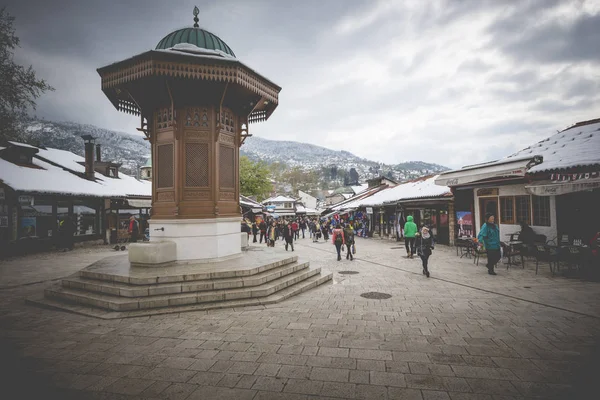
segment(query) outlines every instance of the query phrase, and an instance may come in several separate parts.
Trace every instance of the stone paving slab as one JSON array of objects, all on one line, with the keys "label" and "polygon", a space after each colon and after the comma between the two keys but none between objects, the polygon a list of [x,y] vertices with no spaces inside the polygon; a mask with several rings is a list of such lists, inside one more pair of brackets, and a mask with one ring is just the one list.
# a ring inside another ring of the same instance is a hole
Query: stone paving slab
[{"label": "stone paving slab", "polygon": [[[0,289],[0,341],[3,393],[9,398],[114,399],[328,399],[466,399],[585,398],[586,389],[594,388],[600,357],[599,284],[551,276],[549,271],[517,268],[499,269],[497,276],[488,276],[485,267],[457,257],[453,249],[437,245],[431,260],[432,278],[422,276],[418,259],[405,259],[395,242],[358,239],[356,261],[335,261],[333,244],[298,240],[295,255],[334,276],[333,282],[276,304],[106,320],[29,306],[23,300],[44,290],[51,282],[37,284],[31,269],[5,268],[12,282],[24,282],[24,286]],[[56,276],[75,268],[76,261],[59,256],[45,260],[41,277]],[[376,291],[393,295],[388,300],[367,300],[359,294]],[[337,274],[345,269],[358,271],[356,275]],[[284,253],[279,242],[273,251]],[[25,257],[21,262],[34,264]]]}]

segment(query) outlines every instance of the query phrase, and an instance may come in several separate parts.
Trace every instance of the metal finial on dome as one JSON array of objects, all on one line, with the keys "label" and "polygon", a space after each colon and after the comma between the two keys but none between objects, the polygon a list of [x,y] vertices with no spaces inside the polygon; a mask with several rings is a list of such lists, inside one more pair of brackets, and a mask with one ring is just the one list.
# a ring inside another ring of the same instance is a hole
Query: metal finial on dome
[{"label": "metal finial on dome", "polygon": [[195,6],[193,12],[194,18],[194,22],[195,22],[193,26],[194,28],[198,28],[199,27],[198,23],[199,21],[198,17],[197,17],[199,13],[199,10],[197,6]]}]

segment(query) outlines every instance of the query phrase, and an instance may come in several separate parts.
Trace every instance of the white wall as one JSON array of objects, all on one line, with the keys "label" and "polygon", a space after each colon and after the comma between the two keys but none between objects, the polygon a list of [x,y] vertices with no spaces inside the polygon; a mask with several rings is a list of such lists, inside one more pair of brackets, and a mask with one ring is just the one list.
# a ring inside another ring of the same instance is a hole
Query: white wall
[{"label": "white wall", "polygon": [[[481,197],[477,196],[477,189],[473,190],[475,202],[475,210],[474,223],[478,234],[481,227],[480,222],[480,209],[479,198],[486,198],[495,197],[498,202],[498,211],[500,207],[499,197],[502,196],[508,196],[531,195],[526,190],[523,184],[519,185],[498,186],[499,192],[499,196],[482,196]],[[550,226],[542,226],[530,225],[536,234],[541,234],[546,235],[548,241],[557,238],[556,197],[554,196],[550,196]],[[501,241],[507,241],[509,238],[507,234],[515,233],[520,231],[520,225],[516,224],[506,224],[500,223],[499,225]],[[531,210],[532,222],[533,224],[533,210]],[[496,215],[496,222],[500,221]]]}]

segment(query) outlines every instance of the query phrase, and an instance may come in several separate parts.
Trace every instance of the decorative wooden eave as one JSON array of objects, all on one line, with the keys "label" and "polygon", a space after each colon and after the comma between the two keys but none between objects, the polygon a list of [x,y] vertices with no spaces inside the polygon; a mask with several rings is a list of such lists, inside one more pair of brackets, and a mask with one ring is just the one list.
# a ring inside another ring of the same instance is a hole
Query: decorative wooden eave
[{"label": "decorative wooden eave", "polygon": [[152,50],[133,57],[98,69],[101,80],[102,89],[117,110],[136,115],[140,115],[141,111],[122,86],[127,83],[152,77],[163,76],[227,83],[241,86],[263,98],[263,103],[254,109],[248,119],[250,123],[266,121],[278,105],[278,97],[281,87],[275,84],[248,67],[235,58],[195,54],[169,50]]}]

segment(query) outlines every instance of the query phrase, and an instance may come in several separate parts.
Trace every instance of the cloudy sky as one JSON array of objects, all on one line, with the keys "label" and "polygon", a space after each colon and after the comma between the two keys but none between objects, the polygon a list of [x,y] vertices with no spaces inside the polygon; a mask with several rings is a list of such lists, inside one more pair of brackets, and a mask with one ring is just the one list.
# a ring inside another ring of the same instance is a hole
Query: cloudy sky
[{"label": "cloudy sky", "polygon": [[268,122],[251,126],[251,133],[264,138],[301,141],[349,151],[364,158],[390,163],[417,159],[453,167],[501,158],[576,122],[600,117],[600,0],[307,0],[303,1],[283,0],[118,0],[9,0],[8,11],[17,18],[15,24],[22,43],[16,57],[19,62],[33,65],[39,74],[57,89],[39,100],[36,115],[51,120],[68,120],[134,133],[138,119],[116,111],[100,90],[100,80],[96,68],[154,48],[161,38],[172,31],[193,24],[191,11],[196,3],[200,7],[200,26],[220,36],[244,63],[283,87],[278,108]]}]

